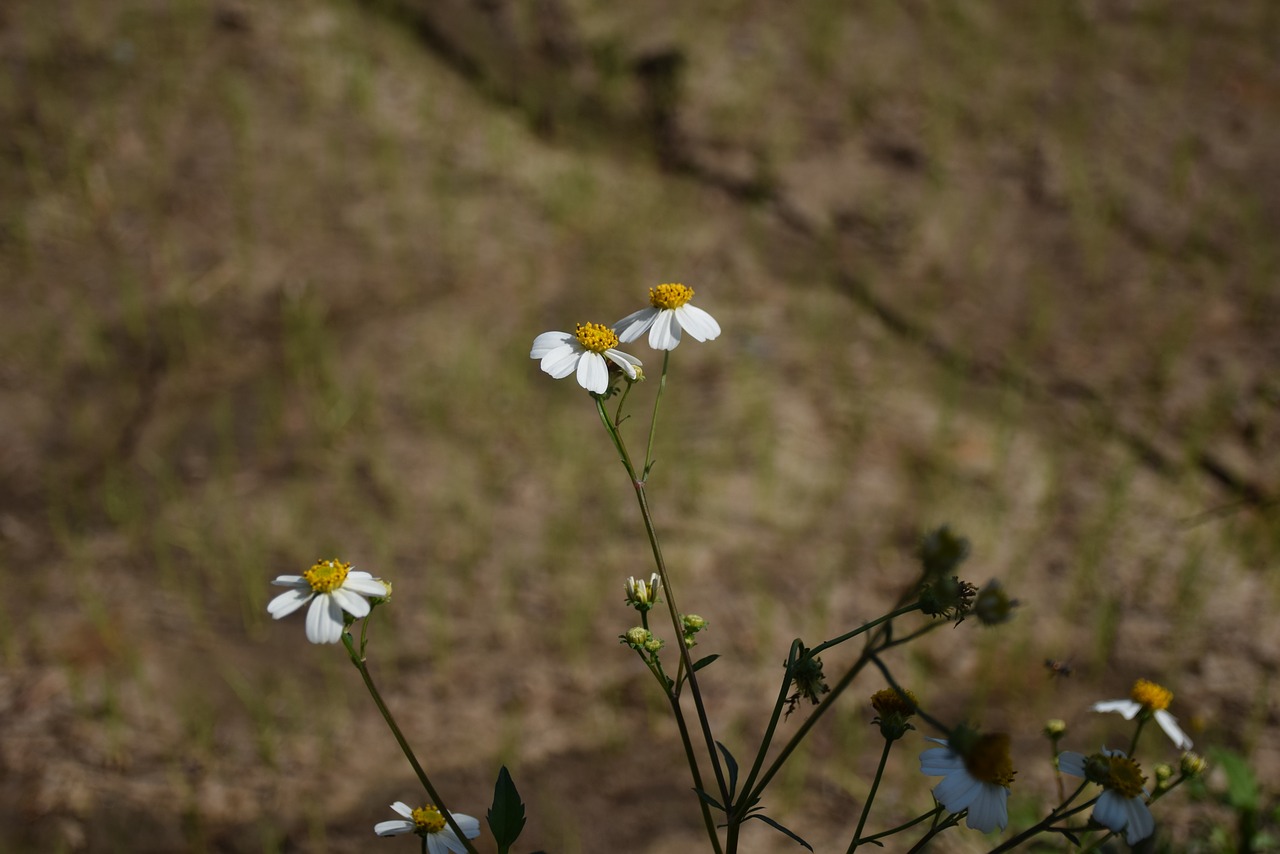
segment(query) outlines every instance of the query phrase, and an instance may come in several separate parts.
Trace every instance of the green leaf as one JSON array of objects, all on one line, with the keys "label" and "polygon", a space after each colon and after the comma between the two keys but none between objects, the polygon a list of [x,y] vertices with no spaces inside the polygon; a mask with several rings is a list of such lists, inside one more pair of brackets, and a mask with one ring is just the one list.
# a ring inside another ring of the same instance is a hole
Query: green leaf
[{"label": "green leaf", "polygon": [[497,844],[499,854],[506,854],[519,836],[526,822],[525,810],[515,785],[506,767],[502,765],[495,785],[493,802],[485,817]]},{"label": "green leaf", "polygon": [[758,819],[766,823],[785,835],[789,837],[808,850],[812,852],[813,850],[812,846],[796,834],[774,820],[763,814],[758,813],[747,816],[747,819]]},{"label": "green leaf", "polygon": [[731,803],[735,794],[738,775],[738,764],[730,752],[721,741],[715,741],[716,745],[724,758],[729,776],[728,786],[729,790],[728,797]]},{"label": "green leaf", "polygon": [[691,670],[695,672],[710,664],[721,656],[718,654],[711,654],[692,664]]},{"label": "green leaf", "polygon": [[694,790],[698,797],[709,805],[714,807],[722,812],[726,812],[725,808],[710,795],[702,790],[695,788]]}]

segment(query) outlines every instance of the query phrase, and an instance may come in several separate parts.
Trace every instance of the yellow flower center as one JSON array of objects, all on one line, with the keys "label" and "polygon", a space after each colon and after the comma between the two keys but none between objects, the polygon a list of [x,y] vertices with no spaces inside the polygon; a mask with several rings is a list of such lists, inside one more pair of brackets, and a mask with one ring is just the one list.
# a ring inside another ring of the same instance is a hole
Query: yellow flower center
[{"label": "yellow flower center", "polygon": [[1173,695],[1171,691],[1153,682],[1140,678],[1135,684],[1131,693],[1131,698],[1149,711],[1159,711],[1167,709],[1172,701]]},{"label": "yellow flower center", "polygon": [[413,809],[412,818],[416,827],[429,833],[438,833],[446,827],[447,823],[443,815],[434,805],[429,804],[424,807]]},{"label": "yellow flower center", "polygon": [[352,565],[336,559],[331,559],[317,562],[308,570],[303,573],[303,578],[308,582],[315,593],[328,594],[343,586]]},{"label": "yellow flower center", "polygon": [[619,342],[617,335],[608,327],[601,324],[591,323],[577,324],[575,334],[581,345],[587,350],[597,353],[602,353],[609,349],[616,347]]},{"label": "yellow flower center", "polygon": [[1010,736],[1005,733],[982,734],[975,739],[969,750],[964,756],[965,767],[972,776],[982,782],[1008,787],[1012,783],[1015,772],[1013,768],[1010,752]]},{"label": "yellow flower center", "polygon": [[878,715],[883,716],[894,714],[904,717],[913,716],[918,706],[918,702],[913,693],[904,688],[901,693],[893,688],[886,688],[874,693],[871,698],[871,704]]},{"label": "yellow flower center", "polygon": [[1128,757],[1118,755],[1106,756],[1109,766],[1109,780],[1106,784],[1108,788],[1115,790],[1128,799],[1137,797],[1143,793],[1143,789],[1146,779],[1137,763]]},{"label": "yellow flower center", "polygon": [[689,302],[695,293],[692,289],[682,284],[668,283],[650,289],[650,299],[652,306],[661,309],[675,309]]}]

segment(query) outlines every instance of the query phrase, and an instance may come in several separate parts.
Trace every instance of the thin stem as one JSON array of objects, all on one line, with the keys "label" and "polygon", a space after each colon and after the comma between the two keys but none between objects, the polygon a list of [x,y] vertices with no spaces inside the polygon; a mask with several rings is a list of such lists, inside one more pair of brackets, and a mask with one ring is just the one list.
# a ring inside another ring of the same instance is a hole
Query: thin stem
[{"label": "thin stem", "polygon": [[919,609],[921,603],[915,602],[862,625],[855,629],[845,634],[817,645],[810,651],[810,655],[817,655],[829,648],[835,646],[861,634],[879,625],[895,618]]},{"label": "thin stem", "polygon": [[859,841],[862,843],[867,843],[896,834],[932,817],[935,818],[941,813],[944,808],[939,804],[929,811],[905,823],[890,829],[873,835]]},{"label": "thin stem", "polygon": [[848,848],[846,854],[852,854],[860,844],[860,839],[886,765],[894,740],[886,737],[884,748],[858,823],[854,835]]},{"label": "thin stem", "polygon": [[949,815],[941,824],[934,824],[918,842],[909,850],[908,854],[924,850],[927,843],[933,839],[936,835],[949,828],[958,825],[962,813],[957,813]]},{"label": "thin stem", "polygon": [[1140,735],[1148,719],[1147,715],[1140,715],[1138,718],[1138,724],[1135,730],[1134,735],[1126,755],[1131,758],[1134,756]]},{"label": "thin stem", "polygon": [[[778,697],[752,767],[742,786],[741,792],[747,793],[751,791],[755,780],[760,771],[778,724],[792,678],[792,668],[804,648],[801,639],[795,639],[791,646]],[[750,808],[750,799],[744,798],[740,803]],[[735,823],[731,817],[731,826]]]},{"label": "thin stem", "polygon": [[1056,807],[1041,821],[991,850],[990,854],[995,854],[1012,849],[1023,842],[1048,828],[1051,824],[1087,809],[1097,798],[1070,810],[1066,809],[1082,792],[1089,782],[1084,780],[1069,797]]},{"label": "thin stem", "polygon": [[653,450],[659,404],[666,386],[669,361],[671,351],[667,350],[664,354],[662,370],[657,391],[655,398],[647,445],[645,463],[641,479],[646,481],[653,464]]},{"label": "thin stem", "polygon": [[[667,695],[675,717],[684,749],[689,762],[692,778],[696,788],[700,791],[705,791],[686,722],[677,696],[668,691]],[[704,823],[715,854],[722,854],[722,850],[714,820],[709,806],[703,798],[699,796],[698,801],[700,805]]]},{"label": "thin stem", "polygon": [[464,833],[432,784],[425,771],[419,762],[374,683],[364,658],[356,652],[350,632],[344,631],[342,635],[342,641],[348,652],[352,662],[360,672],[366,687],[400,747],[425,789],[433,804],[441,813],[461,843],[470,854],[477,854],[476,850]]}]

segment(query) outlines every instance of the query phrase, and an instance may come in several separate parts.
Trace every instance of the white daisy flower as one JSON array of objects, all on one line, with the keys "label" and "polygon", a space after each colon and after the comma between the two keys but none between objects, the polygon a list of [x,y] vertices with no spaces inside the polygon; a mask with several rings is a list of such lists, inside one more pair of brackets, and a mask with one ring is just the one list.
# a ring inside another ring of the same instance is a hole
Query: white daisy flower
[{"label": "white daisy flower", "polygon": [[268,611],[274,619],[279,619],[292,613],[310,602],[306,618],[307,639],[313,643],[337,643],[341,638],[344,626],[344,611],[357,618],[365,617],[372,608],[365,597],[386,598],[389,594],[389,586],[369,573],[351,570],[351,565],[335,559],[318,562],[301,575],[283,575],[276,578],[271,584],[292,588],[272,599],[268,606]]},{"label": "white daisy flower", "polygon": [[656,573],[652,573],[648,582],[629,577],[624,586],[626,593],[626,603],[642,612],[650,610],[658,600],[658,592],[661,586],[660,576]]},{"label": "white daisy flower", "polygon": [[[373,829],[378,836],[388,836],[415,833],[424,837],[428,854],[465,854],[466,847],[448,824],[442,812],[431,804],[414,810],[399,800],[390,807],[404,819],[379,822]],[[451,816],[469,840],[480,836],[480,822],[472,816],[450,812]]]},{"label": "white daisy flower", "polygon": [[639,375],[637,369],[642,363],[634,357],[615,349],[620,340],[613,330],[600,323],[577,324],[574,334],[556,331],[542,333],[535,339],[530,354],[531,359],[541,359],[540,368],[557,380],[576,372],[578,382],[583,388],[596,394],[604,394],[609,387],[607,359],[617,365],[630,380],[636,380]]},{"label": "white daisy flower", "polygon": [[1007,799],[1014,772],[1010,755],[1010,737],[1003,733],[981,734],[961,726],[953,733],[950,741],[932,738],[925,739],[943,746],[924,751],[920,757],[921,769],[926,775],[945,777],[933,790],[934,797],[952,814],[968,810],[966,822],[970,828],[983,832],[995,829],[1004,830],[1008,823]]},{"label": "white daisy flower", "polygon": [[1167,710],[1173,698],[1172,692],[1156,683],[1143,679],[1138,679],[1134,686],[1129,700],[1114,700],[1095,703],[1091,709],[1096,712],[1118,712],[1128,721],[1139,715],[1144,720],[1153,717],[1162,730],[1180,750],[1188,750],[1193,746],[1193,742],[1179,727],[1176,719]]},{"label": "white daisy flower", "polygon": [[650,346],[657,350],[673,350],[679,345],[683,329],[700,342],[715,339],[722,331],[712,315],[688,303],[695,293],[692,289],[682,284],[668,283],[650,289],[650,306],[633,313],[614,324],[614,328],[622,342],[627,343],[636,340],[648,329]]},{"label": "white daisy flower", "polygon": [[1147,792],[1144,788],[1145,778],[1136,762],[1118,750],[1108,750],[1104,747],[1101,753],[1088,756],[1075,752],[1062,752],[1058,758],[1058,767],[1064,773],[1083,778],[1102,785],[1105,789],[1095,805],[1092,814],[1094,820],[1114,832],[1123,832],[1130,846],[1154,833],[1154,820],[1146,802]]}]

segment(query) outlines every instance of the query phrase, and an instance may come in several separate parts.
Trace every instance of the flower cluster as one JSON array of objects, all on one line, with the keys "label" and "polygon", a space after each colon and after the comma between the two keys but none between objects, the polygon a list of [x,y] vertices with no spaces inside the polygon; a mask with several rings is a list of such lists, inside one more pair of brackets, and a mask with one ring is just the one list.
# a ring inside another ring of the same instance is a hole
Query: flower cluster
[{"label": "flower cluster", "polygon": [[536,336],[529,357],[540,360],[540,369],[558,380],[575,373],[579,385],[593,394],[604,395],[609,391],[609,366],[611,362],[631,383],[643,378],[642,361],[616,348],[618,344],[633,342],[648,330],[650,346],[655,350],[670,351],[678,346],[685,331],[698,341],[714,340],[722,331],[713,316],[689,303],[695,292],[683,284],[663,284],[650,289],[650,306],[627,315],[611,327],[596,323],[577,324],[574,333],[551,331]]}]

